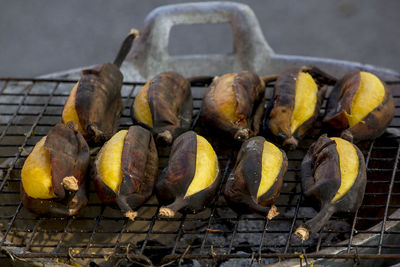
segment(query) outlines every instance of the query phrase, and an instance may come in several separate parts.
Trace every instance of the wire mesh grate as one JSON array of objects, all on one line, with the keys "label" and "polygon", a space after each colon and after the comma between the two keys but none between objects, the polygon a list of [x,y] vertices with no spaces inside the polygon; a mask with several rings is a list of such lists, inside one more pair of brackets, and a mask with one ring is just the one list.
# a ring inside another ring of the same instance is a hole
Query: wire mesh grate
[{"label": "wire mesh grate", "polygon": [[[69,218],[53,218],[39,217],[27,211],[19,200],[20,172],[25,159],[38,140],[45,135],[60,119],[63,106],[76,80],[58,79],[18,79],[2,78],[0,84],[0,246],[20,258],[48,258],[64,260],[79,259],[106,260],[121,259],[142,264],[176,263],[185,260],[219,263],[227,261],[235,261],[250,265],[256,262],[267,264],[291,258],[374,259],[400,259],[400,211],[399,147],[400,134],[397,133],[400,127],[400,82],[390,82],[396,106],[395,116],[390,126],[390,131],[374,142],[360,144],[366,160],[368,182],[363,204],[354,216],[346,217],[335,215],[325,227],[306,242],[302,242],[292,235],[298,223],[314,216],[315,212],[302,198],[299,182],[300,163],[312,139],[306,139],[297,150],[288,152],[289,165],[280,197],[276,203],[280,215],[269,222],[259,215],[238,215],[228,208],[221,193],[224,182],[220,186],[218,196],[211,207],[197,214],[179,214],[174,218],[158,218],[158,201],[153,197],[141,208],[134,222],[122,217],[119,211],[102,205],[91,186],[89,203],[80,216]],[[224,181],[232,168],[238,147],[230,144],[229,140],[221,140],[202,128],[202,132],[210,140],[217,152]],[[131,125],[130,107],[138,90],[143,83],[124,83],[122,90],[123,106],[120,128],[125,129]],[[194,116],[198,114],[205,88],[195,87],[193,91],[194,101]],[[167,163],[168,151],[160,149],[160,169]],[[366,236],[373,236],[370,242],[360,242]]]}]

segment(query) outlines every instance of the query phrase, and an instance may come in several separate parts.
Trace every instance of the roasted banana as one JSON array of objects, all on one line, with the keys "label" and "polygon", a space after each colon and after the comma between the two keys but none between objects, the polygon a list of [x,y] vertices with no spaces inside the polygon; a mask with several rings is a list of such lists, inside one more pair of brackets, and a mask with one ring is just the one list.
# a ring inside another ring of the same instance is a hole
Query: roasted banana
[{"label": "roasted banana", "polygon": [[240,141],[244,141],[250,137],[257,135],[259,131],[263,113],[265,101],[265,82],[255,74],[248,71],[241,71],[243,72],[226,74],[220,77],[215,77],[212,83],[209,87],[204,96],[200,113],[200,117],[205,125],[210,125],[230,135],[235,139]]},{"label": "roasted banana", "polygon": [[366,185],[366,169],[363,155],[359,149],[353,144],[341,138],[335,137],[329,139],[325,133],[316,142],[312,144],[304,158],[301,165],[301,177],[302,189],[304,196],[313,200],[318,204],[320,209],[315,217],[306,222],[295,231],[295,234],[304,240],[309,238],[310,233],[317,233],[327,222],[335,212],[352,213],[356,212],[362,202]]},{"label": "roasted banana", "polygon": [[307,133],[311,129],[319,114],[321,104],[327,88],[324,84],[332,84],[335,79],[316,68],[302,66],[304,67],[290,69],[282,73],[278,78],[275,84],[273,98],[266,114],[265,119],[264,128],[266,133],[276,138],[278,143],[282,144],[285,149],[293,150],[297,147],[298,143]]},{"label": "roasted banana", "polygon": [[150,132],[140,126],[132,126],[127,130],[122,130],[118,132],[108,141],[103,146],[96,157],[95,166],[92,173],[96,191],[100,199],[103,203],[115,206],[117,205],[126,217],[132,220],[137,216],[137,209],[151,196],[157,178],[158,164],[158,156],[154,140]]},{"label": "roasted banana", "polygon": [[279,196],[283,181],[283,177],[286,172],[288,164],[286,153],[278,148],[273,144],[267,141],[262,136],[258,136],[249,139],[243,143],[239,152],[234,169],[232,171],[225,185],[224,194],[225,198],[232,209],[239,213],[249,213],[254,212],[262,215],[266,215],[269,209],[269,205],[273,203]]},{"label": "roasted banana", "polygon": [[121,88],[122,86],[123,76],[119,69],[135,38],[139,34],[134,29],[125,40],[114,62],[115,63],[106,63],[91,69],[83,70],[81,79],[74,86],[64,106],[62,114],[62,122],[66,123],[70,121],[77,123],[79,131],[81,132],[87,141],[96,144],[101,144],[112,136],[117,131],[122,108]]},{"label": "roasted banana", "polygon": [[155,135],[157,143],[170,145],[177,136],[190,129],[192,121],[193,103],[189,81],[179,74],[175,72],[165,72],[156,76],[145,84],[138,93],[132,106],[131,113],[133,121],[138,124],[151,130]]},{"label": "roasted banana", "polygon": [[371,140],[380,136],[389,124],[394,115],[394,104],[392,95],[388,87],[376,76],[371,73],[354,70],[347,73],[335,86],[329,97],[327,107],[327,112],[324,119],[326,123],[335,129],[341,131],[342,137],[356,143],[365,140]]},{"label": "roasted banana", "polygon": [[87,182],[86,175],[89,163],[89,148],[81,133],[77,130],[77,126],[73,121],[65,125],[60,123],[50,130],[47,136],[43,137],[35,146],[27,158],[23,166],[21,173],[21,195],[24,206],[29,210],[39,215],[54,216],[72,216],[77,214],[87,203]]},{"label": "roasted banana", "polygon": [[169,160],[168,165],[163,171],[156,185],[156,194],[160,204],[165,205],[160,208],[160,216],[173,217],[177,211],[184,210],[195,213],[204,209],[208,206],[215,196],[220,181],[219,166],[217,156],[212,147],[206,139],[192,131],[189,131],[179,136],[173,143]]}]

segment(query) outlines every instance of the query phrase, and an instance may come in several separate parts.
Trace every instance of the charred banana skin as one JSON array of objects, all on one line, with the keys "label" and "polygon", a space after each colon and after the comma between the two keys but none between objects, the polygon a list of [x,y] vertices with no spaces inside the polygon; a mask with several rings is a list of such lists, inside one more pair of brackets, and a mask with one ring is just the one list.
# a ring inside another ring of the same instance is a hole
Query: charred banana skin
[{"label": "charred banana skin", "polygon": [[149,199],[152,194],[155,183],[157,179],[158,167],[158,156],[154,140],[150,132],[140,126],[131,126],[124,140],[121,163],[123,177],[118,194],[106,185],[98,174],[96,168],[92,168],[92,175],[96,191],[99,198],[104,204],[108,204],[115,207],[119,207],[124,214],[135,211],[144,203]]},{"label": "charred banana skin", "polygon": [[85,136],[86,139],[96,144],[100,144],[111,138],[113,134],[117,131],[122,108],[122,102],[121,91],[123,76],[119,69],[115,64],[105,63],[93,69],[84,70],[77,89],[75,106],[82,128],[86,131]]},{"label": "charred banana skin", "polygon": [[353,70],[346,74],[334,87],[329,97],[327,105],[327,109],[324,121],[326,123],[335,129],[341,131],[341,136],[355,143],[365,140],[372,140],[377,138],[382,135],[386,128],[392,120],[395,111],[393,98],[390,90],[384,82],[385,94],[382,103],[361,120],[365,122],[360,122],[349,128],[348,120],[345,113],[350,113],[350,109],[353,99],[357,92],[360,82],[360,70]]},{"label": "charred banana skin", "polygon": [[193,102],[189,81],[179,74],[175,72],[165,72],[154,77],[151,81],[148,91],[148,101],[153,121],[153,126],[152,128],[145,124],[144,124],[137,119],[132,108],[131,109],[131,115],[134,123],[151,130],[154,133],[157,143],[172,144],[173,140],[181,134],[189,130],[192,124]]},{"label": "charred banana skin", "polygon": [[258,213],[265,216],[269,210],[268,206],[274,202],[279,197],[281,188],[283,183],[283,177],[287,170],[288,162],[285,152],[281,150],[283,157],[282,167],[275,182],[271,188],[257,200],[257,194],[260,178],[261,180],[262,160],[263,147],[265,140],[263,137],[258,136],[249,139],[243,143],[238,155],[234,169],[231,172],[225,185],[224,194],[226,200],[229,206],[236,212],[240,214],[254,213]]},{"label": "charred banana skin", "polygon": [[196,132],[190,131],[179,136],[174,142],[172,146],[168,165],[161,174],[156,185],[156,195],[159,202],[174,211],[182,210],[193,213],[196,213],[208,207],[214,198],[221,178],[220,172],[213,183],[205,189],[194,194],[184,198],[187,189],[191,183],[195,173],[196,166],[196,153],[197,147]]},{"label": "charred banana skin", "polygon": [[[86,175],[90,160],[89,148],[84,138],[78,131],[75,123],[71,122],[66,125],[60,123],[50,130],[45,141],[45,148],[50,152],[50,158],[52,181],[53,188],[56,198],[52,199],[38,199],[29,197],[26,193],[21,182],[21,191],[22,201],[25,207],[32,212],[40,215],[49,216],[75,216],[82,208],[86,206],[88,199],[88,179],[86,179]],[[62,184],[63,178],[68,176],[74,176],[78,182],[78,191],[73,191],[66,190]]]},{"label": "charred banana skin", "polygon": [[201,115],[202,122],[206,125],[210,125],[217,129],[230,134],[234,138],[237,140],[244,141],[249,138],[255,136],[259,133],[265,104],[265,84],[257,75],[248,71],[242,71],[235,76],[233,85],[235,92],[237,103],[237,108],[236,113],[244,119],[245,123],[245,127],[240,127],[232,122],[224,118],[218,109],[213,100],[215,96],[212,92],[217,83],[212,83],[204,96],[201,109]]},{"label": "charred banana skin", "polygon": [[363,155],[361,151],[355,146],[359,162],[359,171],[356,179],[353,185],[347,193],[340,199],[333,203],[330,202],[333,199],[341,184],[339,157],[336,147],[336,143],[324,134],[316,142],[312,144],[304,158],[301,165],[301,179],[302,191],[305,197],[315,201],[318,205],[319,212],[316,216],[305,223],[304,227],[312,233],[318,232],[327,222],[333,213],[337,212],[350,213],[355,213],[362,203],[366,185],[366,169]]},{"label": "charred banana skin", "polygon": [[[332,78],[323,73],[318,68],[304,67],[290,69],[282,73],[277,80],[274,87],[273,100],[267,109],[264,126],[264,131],[268,137],[270,136],[285,147],[291,150],[296,148],[298,141],[302,139],[312,127],[318,116],[323,99],[327,88],[322,86],[325,83],[331,83],[334,78]],[[300,72],[304,71],[309,73],[314,78],[316,78],[318,87],[317,100],[313,115],[300,126],[296,130],[292,135],[291,132],[291,118],[295,103],[296,87],[296,80]]]}]

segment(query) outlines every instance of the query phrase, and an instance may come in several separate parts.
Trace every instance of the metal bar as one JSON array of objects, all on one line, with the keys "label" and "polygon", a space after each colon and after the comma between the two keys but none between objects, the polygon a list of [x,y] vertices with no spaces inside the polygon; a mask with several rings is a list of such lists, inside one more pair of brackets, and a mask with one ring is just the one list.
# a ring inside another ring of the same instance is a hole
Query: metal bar
[{"label": "metal bar", "polygon": [[[304,255],[305,254],[286,254],[278,253],[276,254],[262,254],[261,258],[293,259],[298,259],[305,256],[308,258],[319,259],[370,259],[379,260],[400,259],[400,254],[383,254],[379,255],[373,254],[322,254],[312,253]],[[184,256],[178,255],[165,256],[163,261],[168,261],[179,260],[180,258],[187,259],[196,259],[194,260],[207,259],[225,260],[234,259],[245,259],[250,258],[248,254],[221,255],[200,254],[185,254]],[[95,253],[82,253],[78,255],[74,255],[75,258],[89,258],[93,259],[104,258],[104,256],[109,256],[109,254]],[[50,254],[46,253],[36,252],[32,252],[23,255],[24,258],[53,258],[54,256]],[[58,253],[55,257],[64,258],[69,258],[69,253]],[[126,253],[119,253],[112,256],[119,258],[126,258]]]},{"label": "metal bar", "polygon": [[120,241],[124,232],[125,231],[128,224],[129,219],[127,218],[125,218],[124,223],[122,228],[119,232],[117,239],[117,240],[114,247],[113,254],[118,252],[117,251],[117,250],[119,246]]},{"label": "metal bar", "polygon": [[[75,83],[79,81],[76,79],[71,79],[51,78],[29,78],[23,77],[19,78],[11,77],[0,77],[0,81],[6,81],[6,82],[10,81],[25,82],[23,81],[38,82],[51,82],[70,83]],[[144,85],[144,82],[125,82],[127,81],[123,82],[124,85]]]},{"label": "metal bar", "polygon": [[[89,247],[94,248],[114,248],[115,244],[93,244]],[[40,245],[36,244],[32,244],[30,248],[55,248],[56,246],[55,244],[51,245],[41,244]],[[331,248],[346,249],[346,245],[321,245],[321,248]],[[154,250],[165,249],[165,246],[161,245],[150,245],[146,246],[149,250]],[[238,249],[251,249],[255,247],[254,245],[250,244],[242,244],[237,246]],[[21,248],[25,247],[25,244],[19,244],[5,243],[2,247],[21,247]],[[376,249],[376,245],[360,245],[356,248],[361,248]],[[400,248],[400,245],[383,245],[382,248]],[[213,245],[208,245],[205,247],[211,249],[211,247],[220,249],[224,248],[224,245],[215,246]],[[73,248],[86,248],[87,244],[75,244]],[[293,245],[292,248],[301,250],[305,246],[297,245]],[[178,246],[177,249],[181,249],[183,250],[187,248],[187,246]],[[283,248],[285,245],[277,245],[273,248]],[[193,245],[192,248],[200,248],[200,245]],[[125,242],[121,244],[129,244],[129,242]],[[230,254],[234,258],[236,254]],[[68,247],[64,245],[61,245],[61,247]],[[286,253],[288,255],[292,255],[292,253]],[[137,245],[136,248],[140,248]],[[107,255],[111,255],[108,252]],[[130,247],[135,247],[134,245]],[[359,253],[360,255],[363,253]],[[380,255],[375,254],[378,256]]]},{"label": "metal bar", "polygon": [[93,241],[95,233],[96,233],[96,230],[101,220],[101,218],[105,208],[106,207],[102,206],[99,214],[96,218],[96,222],[92,230],[92,234],[91,235],[84,251],[85,252],[87,252],[91,245]]},{"label": "metal bar", "polygon": [[36,234],[38,226],[39,226],[41,222],[40,218],[38,219],[37,219],[36,223],[29,239],[28,243],[26,245],[25,250],[29,250],[33,240],[35,234]]},{"label": "metal bar", "polygon": [[227,254],[230,255],[231,253],[234,241],[234,239],[236,235],[239,223],[242,217],[242,215],[238,215],[237,218],[234,229],[233,231],[231,240],[229,245],[228,252]]},{"label": "metal bar", "polygon": [[[352,246],[352,243],[355,231],[355,227],[357,219],[358,211],[359,210],[358,208],[354,216],[351,230],[349,240],[347,249],[347,253],[351,253],[350,252]],[[369,163],[371,159],[372,150],[374,146],[375,142],[375,141],[376,140],[372,141],[369,147],[367,155],[365,165],[367,169],[369,164]]]},{"label": "metal bar", "polygon": [[[232,152],[225,166],[220,184],[217,192],[216,197],[219,197],[222,190],[223,184],[225,183],[228,173],[229,167],[231,160],[233,157]],[[215,202],[217,201],[214,201],[213,205],[212,205],[210,217],[209,216],[207,227],[205,228],[210,228],[211,223],[214,217],[214,213],[216,209]],[[209,231],[206,231],[203,238],[202,243],[200,250],[200,253],[202,253],[205,244],[209,233]]]},{"label": "metal bar", "polygon": [[[179,235],[179,230],[177,231],[152,231],[152,234],[169,235]],[[36,233],[52,233],[50,234],[64,233],[64,230],[53,230],[39,229]],[[105,234],[120,234],[121,230],[112,231],[102,230],[97,230],[96,233]],[[249,230],[245,231],[236,231],[236,234],[260,234],[260,231],[254,230]],[[131,234],[145,234],[149,231],[133,230],[125,230],[124,233]],[[342,231],[337,231],[325,230],[320,233],[335,234],[343,234],[349,232],[344,230]],[[66,233],[78,233],[82,234],[85,233],[92,233],[92,230],[81,230],[77,229],[75,230],[71,230]],[[381,231],[359,230],[358,233],[364,233],[379,234]],[[269,233],[274,234],[285,234],[288,232],[284,230],[281,231],[275,230],[270,230]],[[225,231],[219,230],[218,233],[223,234],[228,234],[226,235],[232,234],[232,231]],[[23,228],[16,228],[13,232],[24,232],[27,230]],[[194,234],[192,235],[198,234],[198,231],[183,231],[187,234]],[[396,234],[399,232],[391,231],[386,233],[392,233]],[[0,232],[4,232],[7,230],[2,230]],[[348,247],[344,245],[340,247]],[[186,222],[182,220],[181,222]]]},{"label": "metal bar", "polygon": [[357,219],[357,217],[359,209],[357,209],[356,213],[355,213],[353,221],[351,230],[350,235],[350,236],[347,249],[347,253],[351,253],[350,252],[352,246],[352,243],[355,231],[356,231],[355,228],[356,223]]},{"label": "metal bar", "polygon": [[[381,254],[382,250],[382,245],[385,228],[386,220],[387,222],[388,213],[388,209],[391,198],[391,195],[395,195],[396,194],[392,194],[393,186],[396,175],[397,168],[400,154],[400,145],[399,145],[396,156],[390,185],[389,186],[389,190],[387,196],[387,200],[382,223],[380,236],[378,246],[378,254]],[[400,194],[400,193],[398,194],[399,196]]]},{"label": "metal bar", "polygon": [[[264,240],[270,219],[266,218],[265,217],[265,221],[263,230],[261,239],[260,244],[258,250],[259,255],[263,254],[262,253],[262,248],[264,244]],[[259,261],[260,263],[260,258]]]},{"label": "metal bar", "polygon": [[8,85],[9,81],[5,81],[5,83],[3,85],[2,89],[0,90],[0,94],[3,94]]},{"label": "metal bar", "polygon": [[[275,253],[273,254],[266,254],[258,255],[262,258],[277,258],[281,259],[300,258],[306,256],[307,258],[320,259],[318,258],[337,259],[357,259],[355,258],[364,259],[374,259],[378,260],[387,259],[400,259],[400,254],[383,254],[379,255],[373,254],[320,254],[316,253],[304,254],[293,254]],[[245,259],[249,258],[250,254],[244,254],[224,255],[220,254],[216,255],[204,254],[188,254],[183,256],[184,259],[208,259],[227,260],[235,258],[238,259]],[[182,256],[166,256],[163,260],[172,260],[177,259]]]},{"label": "metal bar", "polygon": [[288,235],[285,247],[284,253],[287,253],[290,243],[291,236],[292,236],[295,224],[297,219],[298,213],[300,207],[300,203],[302,198],[302,193],[298,198],[295,211],[292,222]]},{"label": "metal bar", "polygon": [[68,232],[68,228],[69,228],[73,220],[72,218],[68,218],[67,224],[66,225],[63,231],[63,233],[54,250],[52,253],[53,254],[57,254],[61,246],[62,242],[64,242],[65,237]]},{"label": "metal bar", "polygon": [[17,208],[15,213],[12,218],[10,223],[9,224],[9,225],[1,241],[0,242],[0,247],[4,245],[4,243],[6,240],[7,236],[11,229],[13,224],[14,223],[17,216],[21,209],[23,204],[22,203],[21,201]]},{"label": "metal bar", "polygon": [[186,214],[187,213],[183,214],[181,222],[179,228],[179,230],[176,237],[174,244],[175,244],[172,250],[171,255],[175,255],[179,240],[181,238],[183,231],[183,226],[186,218]]},{"label": "metal bar", "polygon": [[140,253],[142,255],[147,244],[149,239],[148,239],[150,235],[155,224],[155,222],[158,216],[159,211],[159,207],[158,206],[155,213],[152,217],[150,225],[146,235],[145,239],[141,248]]},{"label": "metal bar", "polygon": [[[316,252],[318,253],[320,249],[322,241],[322,234],[324,231],[325,226],[324,226],[320,229],[319,234],[319,236],[316,248]],[[302,244],[303,246],[303,241]]]},{"label": "metal bar", "polygon": [[[371,254],[345,254],[341,255],[331,254],[318,254],[312,253],[310,254],[306,254],[307,258],[320,259],[324,258],[327,259],[372,259],[379,260],[400,259],[400,255],[396,254],[383,254],[379,255]],[[238,254],[230,256],[224,255],[218,255],[214,256],[205,254],[201,255],[193,254],[187,254],[182,257],[182,255],[168,256],[164,257],[164,261],[173,260],[177,260],[181,258],[186,259],[211,259],[215,258],[217,260],[242,259],[250,258],[248,254]],[[294,259],[299,258],[302,256],[304,257],[304,255],[290,254],[262,254],[260,258]],[[26,258],[52,258],[53,256],[46,253],[42,253],[31,253],[23,255]],[[80,258],[102,258],[109,255],[101,254],[89,254],[80,254],[73,257]],[[60,253],[56,256],[62,258],[67,258],[69,257],[68,253]],[[126,258],[126,253],[122,254],[114,254],[115,257],[120,258]]]}]

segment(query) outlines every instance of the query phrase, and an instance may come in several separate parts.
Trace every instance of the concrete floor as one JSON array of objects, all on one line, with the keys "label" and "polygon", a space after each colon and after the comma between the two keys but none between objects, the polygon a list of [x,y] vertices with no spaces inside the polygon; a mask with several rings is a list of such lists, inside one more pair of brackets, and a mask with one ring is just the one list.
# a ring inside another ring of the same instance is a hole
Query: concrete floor
[{"label": "concrete floor", "polygon": [[[112,60],[124,37],[131,27],[140,28],[147,14],[156,7],[167,4],[187,2],[174,0],[140,1],[115,0],[111,1],[103,0],[91,1],[71,0],[67,1],[55,0],[44,0],[30,1],[16,0],[10,1],[0,0],[0,76],[28,77],[100,63]],[[267,40],[276,53],[333,58],[367,63],[400,71],[400,1],[392,0],[365,0],[361,1],[349,0],[327,1],[313,0],[291,1],[253,0],[247,1],[239,0],[252,8],[259,20],[263,32]],[[230,26],[221,25],[216,27],[206,26],[192,29],[185,27],[176,27],[172,33],[169,50],[172,54],[227,52],[232,51]]]}]

